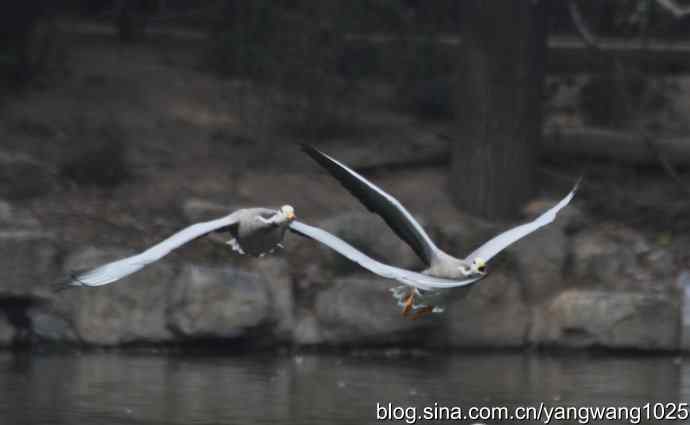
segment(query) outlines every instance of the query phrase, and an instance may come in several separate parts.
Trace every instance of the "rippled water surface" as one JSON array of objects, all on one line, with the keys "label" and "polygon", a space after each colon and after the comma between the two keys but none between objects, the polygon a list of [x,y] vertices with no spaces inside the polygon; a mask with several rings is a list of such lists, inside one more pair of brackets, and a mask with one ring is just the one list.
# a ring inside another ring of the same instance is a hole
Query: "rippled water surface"
[{"label": "rippled water surface", "polygon": [[550,405],[632,405],[653,401],[690,401],[690,360],[672,357],[608,356],[553,356],[529,354],[495,354],[400,356],[276,355],[182,355],[99,353],[73,354],[47,354],[0,352],[0,424],[276,424],[356,424],[376,422],[376,403],[422,408],[436,404],[447,406],[500,406],[537,405],[541,400]]}]

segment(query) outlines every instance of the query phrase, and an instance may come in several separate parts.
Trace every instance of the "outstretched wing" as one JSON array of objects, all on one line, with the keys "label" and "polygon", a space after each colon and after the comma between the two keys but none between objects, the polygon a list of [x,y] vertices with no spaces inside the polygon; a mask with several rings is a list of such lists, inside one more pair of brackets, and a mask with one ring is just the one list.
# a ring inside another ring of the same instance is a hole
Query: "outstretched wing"
[{"label": "outstretched wing", "polygon": [[480,277],[475,277],[463,280],[454,280],[435,277],[387,265],[373,259],[353,247],[346,242],[335,236],[321,229],[307,225],[297,221],[293,221],[289,226],[290,230],[301,235],[317,241],[329,247],[350,260],[357,263],[366,269],[382,277],[395,280],[413,287],[425,290],[439,288],[450,288],[464,286],[468,285],[477,281]]},{"label": "outstretched wing", "polygon": [[471,262],[476,258],[480,258],[487,262],[493,257],[513,243],[555,220],[557,213],[567,205],[573,198],[579,185],[581,179],[580,178],[569,194],[554,206],[542,214],[531,222],[520,225],[504,232],[496,236],[482,245],[468,256],[465,261]]},{"label": "outstretched wing", "polygon": [[159,243],[139,254],[109,263],[103,265],[88,271],[71,276],[63,285],[72,286],[99,286],[109,284],[133,273],[141,269],[147,265],[160,259],[175,249],[188,242],[214,231],[218,231],[235,223],[238,216],[234,213],[222,218],[191,225],[176,233]]},{"label": "outstretched wing", "polygon": [[315,160],[333,176],[354,196],[371,211],[381,216],[391,229],[411,247],[427,266],[431,265],[432,260],[438,249],[422,227],[399,201],[378,187],[356,172],[340,162],[312,147],[307,145],[302,145],[302,150]]}]

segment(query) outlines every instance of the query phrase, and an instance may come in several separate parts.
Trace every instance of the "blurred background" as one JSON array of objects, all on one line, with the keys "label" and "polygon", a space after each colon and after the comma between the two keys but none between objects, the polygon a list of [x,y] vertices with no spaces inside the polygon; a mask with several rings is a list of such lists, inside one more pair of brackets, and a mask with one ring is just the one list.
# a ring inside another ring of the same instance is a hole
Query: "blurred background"
[{"label": "blurred background", "polygon": [[[690,307],[690,2],[683,0],[538,1],[293,0],[219,1],[152,0],[52,1],[26,0],[1,7],[0,24],[0,355],[0,423],[245,423],[264,418],[272,423],[375,423],[376,402],[423,407],[436,401],[451,405],[599,404],[630,405],[647,401],[688,401],[690,393]],[[219,239],[201,238],[122,282],[99,288],[53,292],[49,285],[73,270],[91,267],[140,251],[193,222],[216,218],[240,207],[294,205],[298,218],[334,233],[378,259],[409,269],[423,266],[408,246],[299,150],[299,142],[312,144],[364,174],[407,205],[444,250],[462,256],[498,231],[537,215],[565,195],[580,175],[586,176],[576,197],[553,224],[510,248],[490,264],[490,275],[467,293],[450,292],[445,314],[404,321],[388,290],[396,283],[379,279],[317,244],[288,234],[285,251],[261,260],[236,256]]]}]

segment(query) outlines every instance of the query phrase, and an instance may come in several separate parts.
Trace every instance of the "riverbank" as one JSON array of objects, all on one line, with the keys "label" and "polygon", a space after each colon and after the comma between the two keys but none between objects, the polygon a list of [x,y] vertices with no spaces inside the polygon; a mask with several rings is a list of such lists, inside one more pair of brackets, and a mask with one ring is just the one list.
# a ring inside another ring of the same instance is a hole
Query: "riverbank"
[{"label": "riverbank", "polygon": [[[53,293],[50,285],[75,269],[87,268],[137,251],[194,222],[217,217],[239,207],[292,204],[301,220],[330,230],[375,257],[401,267],[421,267],[413,252],[384,225],[298,151],[294,130],[280,113],[281,94],[245,81],[223,79],[199,68],[199,47],[159,42],[130,46],[99,39],[72,44],[68,68],[59,80],[15,95],[1,108],[0,133],[5,141],[0,158],[0,347],[31,343],[105,347],[209,343],[314,349],[338,347],[410,347],[427,350],[558,348],[567,350],[594,348],[673,352],[690,348],[690,298],[686,276],[690,266],[687,206],[676,183],[659,169],[619,167],[615,164],[572,159],[558,164],[543,162],[539,172],[539,193],[524,207],[523,219],[533,217],[565,194],[585,166],[588,174],[576,198],[555,223],[515,245],[490,264],[490,276],[468,291],[448,291],[445,313],[413,321],[403,319],[388,290],[396,284],[376,278],[324,248],[290,234],[285,251],[264,259],[237,257],[215,239],[199,240],[117,285]],[[318,141],[324,150],[351,160],[367,148],[367,176],[395,195],[419,218],[444,250],[461,255],[513,223],[490,223],[465,215],[448,198],[446,164],[376,163],[375,158],[413,157],[449,123],[422,122],[380,100],[391,88],[380,86],[357,105],[357,128]],[[547,107],[549,125],[583,118],[569,115],[576,95],[565,89]],[[678,132],[690,126],[675,119],[681,115],[659,112]]]}]

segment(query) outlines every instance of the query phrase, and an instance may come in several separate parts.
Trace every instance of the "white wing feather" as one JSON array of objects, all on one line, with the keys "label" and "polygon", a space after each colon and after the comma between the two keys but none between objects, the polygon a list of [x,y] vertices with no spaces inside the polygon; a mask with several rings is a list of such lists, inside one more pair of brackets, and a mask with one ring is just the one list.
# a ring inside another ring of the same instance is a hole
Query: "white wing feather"
[{"label": "white wing feather", "polygon": [[225,217],[211,221],[194,224],[187,227],[141,253],[103,265],[75,276],[66,284],[73,286],[99,286],[109,284],[135,272],[167,255],[173,250],[192,240],[218,229],[228,226],[236,222],[236,214],[233,213]]},{"label": "white wing feather", "polygon": [[475,282],[480,279],[480,276],[462,280],[454,280],[435,277],[387,265],[373,259],[353,247],[346,242],[335,236],[321,229],[307,225],[297,221],[293,221],[289,226],[292,231],[315,240],[329,247],[354,262],[357,263],[366,269],[382,277],[395,280],[410,286],[425,290],[458,287],[465,286]]},{"label": "white wing feather", "polygon": [[570,193],[554,206],[542,214],[531,222],[520,225],[504,232],[491,239],[482,245],[466,257],[466,261],[471,262],[476,258],[480,258],[487,262],[496,255],[513,243],[555,220],[557,213],[567,205],[572,200],[579,185],[579,180]]}]

